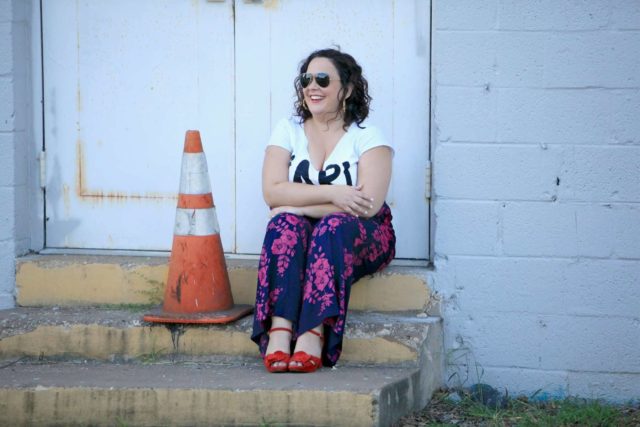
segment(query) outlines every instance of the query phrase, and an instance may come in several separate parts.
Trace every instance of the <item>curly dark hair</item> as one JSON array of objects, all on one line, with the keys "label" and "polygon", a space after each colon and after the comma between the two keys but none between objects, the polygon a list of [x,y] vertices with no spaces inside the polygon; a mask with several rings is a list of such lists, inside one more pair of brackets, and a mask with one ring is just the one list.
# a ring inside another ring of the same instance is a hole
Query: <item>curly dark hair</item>
[{"label": "curly dark hair", "polygon": [[[311,61],[316,58],[325,58],[330,60],[336,68],[340,77],[342,87],[338,93],[339,99],[339,105],[342,105],[346,97],[345,110],[343,116],[345,131],[354,122],[362,129],[361,123],[368,117],[369,111],[369,106],[372,98],[368,93],[368,83],[362,73],[362,68],[351,55],[335,49],[321,49],[313,52],[300,64],[300,75],[306,72]],[[300,82],[300,76],[297,76],[294,82],[297,98],[294,104],[296,115],[300,117],[301,123],[311,117],[311,113],[306,107],[304,103],[303,89]],[[347,89],[349,84],[354,87],[350,96],[346,98]],[[338,119],[340,112],[338,112],[334,119]]]}]

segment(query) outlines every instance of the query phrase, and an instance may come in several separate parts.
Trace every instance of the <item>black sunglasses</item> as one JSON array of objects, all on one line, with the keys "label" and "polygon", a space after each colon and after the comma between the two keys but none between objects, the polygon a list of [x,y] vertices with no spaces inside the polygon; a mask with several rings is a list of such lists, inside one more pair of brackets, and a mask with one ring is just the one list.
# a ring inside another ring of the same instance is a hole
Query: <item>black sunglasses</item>
[{"label": "black sunglasses", "polygon": [[302,88],[305,88],[309,86],[315,78],[316,83],[321,87],[324,88],[328,87],[332,79],[330,79],[329,75],[324,72],[320,72],[314,75],[308,72],[306,73],[302,73],[299,78]]}]

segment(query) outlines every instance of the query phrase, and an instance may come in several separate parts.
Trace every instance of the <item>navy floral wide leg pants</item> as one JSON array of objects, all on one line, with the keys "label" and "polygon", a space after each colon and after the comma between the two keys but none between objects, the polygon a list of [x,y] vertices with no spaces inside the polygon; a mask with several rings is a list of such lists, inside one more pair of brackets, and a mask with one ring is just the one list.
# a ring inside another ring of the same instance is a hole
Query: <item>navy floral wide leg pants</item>
[{"label": "navy floral wide leg pants", "polygon": [[322,323],[324,324],[324,345],[322,358],[324,366],[333,366],[338,361],[341,351],[351,285],[365,275],[372,274],[388,265],[395,255],[395,234],[391,223],[392,217],[390,209],[385,203],[377,214],[369,219],[363,219],[344,213],[334,213],[317,220],[289,213],[277,214],[268,224],[259,264],[258,277],[252,339],[260,348],[260,352],[264,356],[269,338],[267,333],[271,326],[271,316],[280,316],[293,322],[294,338]]}]

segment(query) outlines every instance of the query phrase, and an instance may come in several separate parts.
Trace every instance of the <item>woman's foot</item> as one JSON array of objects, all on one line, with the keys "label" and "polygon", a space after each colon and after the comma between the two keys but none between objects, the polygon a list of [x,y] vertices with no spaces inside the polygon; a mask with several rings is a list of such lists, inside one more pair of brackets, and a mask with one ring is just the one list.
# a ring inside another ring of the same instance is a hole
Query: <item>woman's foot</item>
[{"label": "woman's foot", "polygon": [[290,357],[290,344],[293,332],[291,328],[291,322],[283,318],[272,317],[272,326],[269,332],[269,342],[265,353],[264,362],[266,369],[270,372],[286,372],[288,368],[288,364]]},{"label": "woman's foot", "polygon": [[288,369],[293,372],[313,372],[321,367],[321,356],[323,343],[322,326],[322,325],[306,332],[298,337],[294,353],[289,362]]}]

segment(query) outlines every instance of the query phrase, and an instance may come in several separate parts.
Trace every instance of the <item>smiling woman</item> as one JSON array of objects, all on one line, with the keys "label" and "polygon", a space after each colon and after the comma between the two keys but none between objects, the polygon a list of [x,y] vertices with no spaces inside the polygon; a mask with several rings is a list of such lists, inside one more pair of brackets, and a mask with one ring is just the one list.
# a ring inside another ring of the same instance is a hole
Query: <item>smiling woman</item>
[{"label": "smiling woman", "polygon": [[376,127],[364,123],[369,111],[368,85],[361,68],[351,55],[333,49],[315,51],[301,64],[300,74],[295,80],[297,99],[295,106],[297,117],[281,120],[271,136],[264,158],[262,184],[264,198],[271,210],[272,218],[268,225],[260,259],[252,339],[258,344],[266,367],[271,372],[313,372],[322,365],[333,366],[340,356],[351,285],[365,275],[373,273],[387,266],[395,254],[395,235],[391,221],[391,212],[385,201],[390,180],[393,150]]}]

